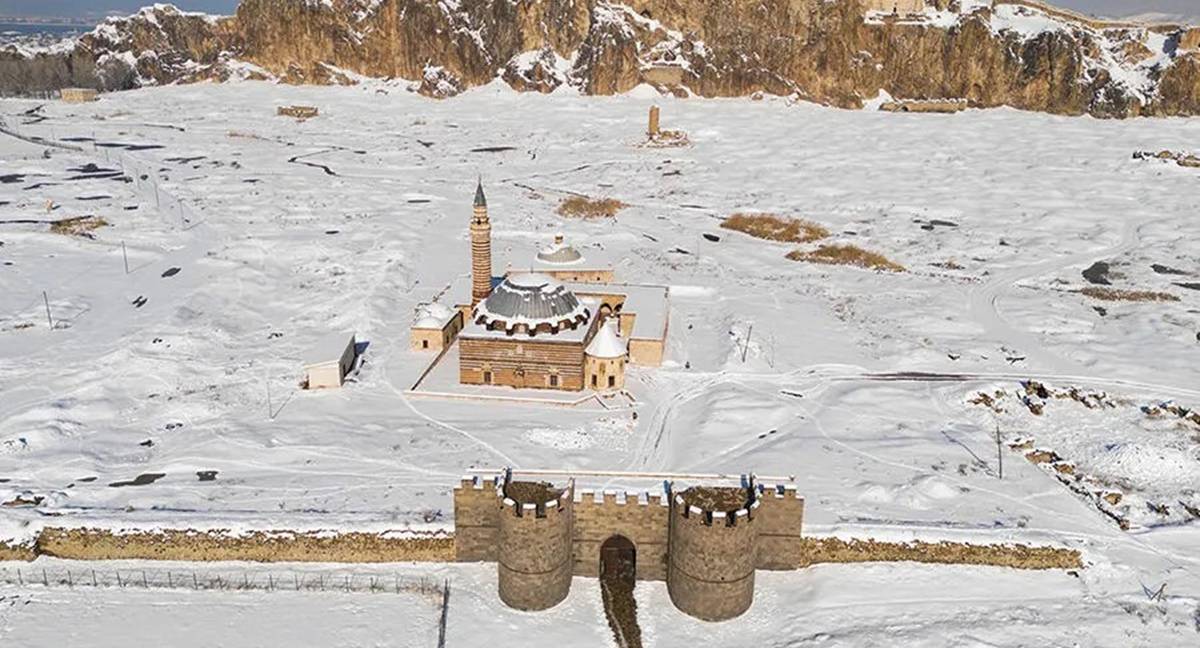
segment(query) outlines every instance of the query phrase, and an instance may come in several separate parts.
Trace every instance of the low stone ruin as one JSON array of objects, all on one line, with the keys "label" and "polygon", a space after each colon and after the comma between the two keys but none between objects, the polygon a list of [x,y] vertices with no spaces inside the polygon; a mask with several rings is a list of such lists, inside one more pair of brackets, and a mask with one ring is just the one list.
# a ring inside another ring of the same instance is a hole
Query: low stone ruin
[{"label": "low stone ruin", "polygon": [[690,146],[691,144],[686,132],[678,130],[666,130],[660,128],[660,110],[658,106],[650,106],[647,133],[647,139],[642,146],[651,147],[662,147],[660,148]]},{"label": "low stone ruin", "polygon": [[880,111],[895,112],[936,113],[955,113],[963,111],[968,107],[967,99],[901,99],[882,103],[879,107]]},{"label": "low stone ruin", "polygon": [[280,106],[277,110],[277,115],[282,116],[292,117],[302,122],[316,117],[320,114],[317,107],[296,105],[294,106]]}]

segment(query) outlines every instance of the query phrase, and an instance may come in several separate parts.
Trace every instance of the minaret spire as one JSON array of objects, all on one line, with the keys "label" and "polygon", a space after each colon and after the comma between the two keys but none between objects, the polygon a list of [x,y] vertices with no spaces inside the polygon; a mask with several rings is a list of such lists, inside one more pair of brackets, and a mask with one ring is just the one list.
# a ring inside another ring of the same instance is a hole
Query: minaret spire
[{"label": "minaret spire", "polygon": [[488,297],[491,291],[492,275],[491,244],[490,235],[491,229],[486,199],[480,178],[477,184],[473,207],[473,217],[470,224],[470,230],[472,261],[472,307]]},{"label": "minaret spire", "polygon": [[486,209],[487,205],[486,198],[482,185],[481,178],[478,181],[474,199],[474,208],[482,208]]}]

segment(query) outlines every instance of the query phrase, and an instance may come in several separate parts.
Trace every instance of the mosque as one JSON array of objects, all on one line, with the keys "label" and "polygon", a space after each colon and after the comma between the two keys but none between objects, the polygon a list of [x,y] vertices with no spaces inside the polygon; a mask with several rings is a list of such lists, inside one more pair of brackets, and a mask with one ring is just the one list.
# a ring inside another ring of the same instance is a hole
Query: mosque
[{"label": "mosque", "polygon": [[614,391],[624,389],[626,367],[630,364],[657,366],[662,363],[668,326],[668,289],[663,286],[617,283],[612,265],[597,254],[585,255],[558,235],[552,244],[534,253],[528,261],[510,264],[503,277],[493,275],[491,225],[482,184],[478,184],[470,223],[471,263],[470,299],[451,308],[435,302],[421,308],[411,330],[411,345],[415,350],[448,351],[457,341],[460,384],[493,385],[536,389]]}]

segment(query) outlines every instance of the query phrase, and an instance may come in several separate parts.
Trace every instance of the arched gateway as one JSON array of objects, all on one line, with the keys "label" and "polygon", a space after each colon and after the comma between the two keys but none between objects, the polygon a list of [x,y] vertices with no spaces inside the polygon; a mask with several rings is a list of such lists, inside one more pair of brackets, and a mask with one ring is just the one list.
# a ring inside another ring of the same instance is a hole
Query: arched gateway
[{"label": "arched gateway", "polygon": [[636,578],[636,548],[632,541],[622,535],[616,534],[611,536],[601,544],[599,574],[602,579],[626,582],[632,585]]}]

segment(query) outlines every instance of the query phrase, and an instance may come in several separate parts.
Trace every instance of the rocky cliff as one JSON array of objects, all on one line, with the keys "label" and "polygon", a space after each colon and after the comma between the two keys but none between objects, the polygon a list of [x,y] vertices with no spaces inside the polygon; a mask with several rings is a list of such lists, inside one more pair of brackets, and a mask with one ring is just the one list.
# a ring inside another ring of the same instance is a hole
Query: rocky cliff
[{"label": "rocky cliff", "polygon": [[1104,24],[1027,0],[927,0],[925,10],[900,16],[870,9],[882,0],[535,0],[244,0],[233,17],[214,18],[159,4],[124,19],[112,19],[70,45],[46,50],[0,49],[0,92],[15,93],[82,85],[113,91],[147,85],[234,77],[272,79],[287,83],[353,83],[360,77],[412,79],[412,89],[441,98],[500,77],[518,90],[550,92],[564,85],[595,94],[622,93],[644,82],[678,94],[737,96],[761,91],[845,107],[859,107],[882,90],[899,99],[961,98],[982,107],[1006,105],[1029,110],[1111,117],[1200,113],[1200,28]]}]

